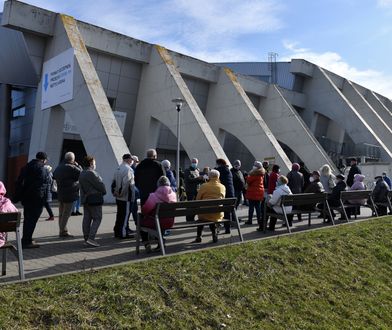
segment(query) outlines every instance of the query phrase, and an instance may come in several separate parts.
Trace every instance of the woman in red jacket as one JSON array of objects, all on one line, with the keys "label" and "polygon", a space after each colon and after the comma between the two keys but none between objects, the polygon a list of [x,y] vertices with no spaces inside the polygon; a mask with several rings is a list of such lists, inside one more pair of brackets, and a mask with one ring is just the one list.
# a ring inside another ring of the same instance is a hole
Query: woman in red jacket
[{"label": "woman in red jacket", "polygon": [[268,193],[269,195],[273,194],[274,191],[276,187],[277,180],[279,177],[280,170],[280,166],[276,164],[274,165],[273,165],[271,174],[269,176]]},{"label": "woman in red jacket", "polygon": [[260,225],[262,221],[261,203],[264,198],[264,188],[263,184],[265,171],[263,167],[261,162],[255,161],[253,168],[249,173],[247,179],[247,186],[246,197],[249,202],[248,220],[245,224],[251,225],[254,211],[256,209],[257,220]]}]

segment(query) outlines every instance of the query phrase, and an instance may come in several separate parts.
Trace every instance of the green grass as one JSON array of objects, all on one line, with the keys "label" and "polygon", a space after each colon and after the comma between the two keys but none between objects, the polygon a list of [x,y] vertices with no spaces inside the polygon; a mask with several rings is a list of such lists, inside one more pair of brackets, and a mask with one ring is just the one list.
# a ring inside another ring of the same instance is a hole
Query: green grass
[{"label": "green grass", "polygon": [[392,329],[392,218],[383,218],[354,224],[278,238],[136,263],[125,266],[0,287],[0,328],[84,328],[197,329],[216,329],[225,327],[231,329],[307,329],[311,328],[328,329]]}]

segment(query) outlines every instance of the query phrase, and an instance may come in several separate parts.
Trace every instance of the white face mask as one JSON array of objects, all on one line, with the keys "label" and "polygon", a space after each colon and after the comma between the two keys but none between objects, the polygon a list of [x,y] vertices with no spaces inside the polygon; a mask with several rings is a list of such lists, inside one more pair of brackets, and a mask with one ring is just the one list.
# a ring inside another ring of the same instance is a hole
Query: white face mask
[{"label": "white face mask", "polygon": [[309,180],[311,183],[315,181],[314,177],[310,177]]},{"label": "white face mask", "polygon": [[253,167],[252,169],[254,170],[257,170],[258,168],[254,166]]}]

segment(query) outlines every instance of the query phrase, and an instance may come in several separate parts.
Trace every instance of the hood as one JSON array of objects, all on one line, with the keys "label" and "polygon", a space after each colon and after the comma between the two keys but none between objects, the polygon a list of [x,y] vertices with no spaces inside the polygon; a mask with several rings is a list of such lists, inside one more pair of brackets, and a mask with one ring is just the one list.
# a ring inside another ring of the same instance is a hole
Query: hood
[{"label": "hood", "polygon": [[363,182],[363,181],[365,177],[364,175],[360,174],[355,174],[354,177],[354,181],[357,182]]},{"label": "hood", "polygon": [[285,184],[283,185],[281,185],[277,187],[277,189],[281,189],[284,193],[289,194],[291,194],[291,191],[289,187]]},{"label": "hood", "polygon": [[2,181],[0,181],[0,196],[4,196],[6,193],[6,189]]},{"label": "hood", "polygon": [[256,176],[263,176],[265,172],[263,169],[252,169],[249,173],[249,175]]},{"label": "hood", "polygon": [[[176,200],[176,196],[171,187],[167,186],[161,186],[160,188],[159,186],[155,192],[156,196],[163,202],[175,202]],[[174,197],[174,201],[173,199]]]}]

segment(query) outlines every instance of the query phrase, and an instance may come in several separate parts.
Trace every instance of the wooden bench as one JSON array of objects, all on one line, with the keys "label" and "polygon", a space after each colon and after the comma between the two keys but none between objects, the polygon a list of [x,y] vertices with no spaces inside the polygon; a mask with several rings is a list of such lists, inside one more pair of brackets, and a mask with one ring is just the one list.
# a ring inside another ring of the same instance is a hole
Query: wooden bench
[{"label": "wooden bench", "polygon": [[25,279],[23,262],[23,256],[21,240],[20,233],[20,226],[21,212],[14,212],[10,213],[0,213],[0,232],[16,232],[16,247],[12,244],[8,242],[4,246],[0,247],[3,251],[2,260],[2,276],[6,275],[7,250],[11,250],[11,252],[15,255],[18,260],[19,274],[20,279],[23,280]]},{"label": "wooden bench", "polygon": [[[342,211],[345,218],[348,223],[349,221],[346,211],[346,207],[366,207],[370,208],[374,212],[376,216],[378,216],[375,204],[372,197],[372,190],[355,190],[351,191],[342,191],[340,195],[340,206],[331,208]],[[361,200],[366,200],[369,201],[365,204],[360,203]],[[347,202],[349,201],[353,201],[358,200],[358,204],[352,203]],[[355,211],[355,219],[357,219],[357,215]]]},{"label": "wooden bench", "polygon": [[[265,233],[267,226],[267,217],[273,217],[279,219],[284,220],[287,227],[288,232],[291,233],[291,231],[288,220],[287,215],[308,214],[308,225],[311,226],[311,214],[317,212],[322,212],[324,218],[324,222],[326,221],[326,217],[327,211],[332,223],[332,225],[335,225],[327,199],[327,193],[305,193],[301,194],[297,194],[287,195],[282,196],[280,203],[280,207],[282,208],[282,214],[267,212],[267,208],[265,207],[266,212],[264,212],[263,227]],[[307,205],[314,205],[313,209],[306,210],[296,209],[295,206],[304,206]],[[285,209],[288,205],[293,207],[293,210],[291,212],[287,213]],[[316,208],[316,204],[323,203],[323,210]]]},{"label": "wooden bench", "polygon": [[[140,247],[141,231],[147,232],[148,234],[157,238],[161,249],[162,255],[166,255],[162,232],[159,223],[159,218],[168,218],[184,216],[193,216],[211,213],[228,212],[231,214],[231,219],[224,219],[216,223],[234,222],[235,225],[238,230],[240,241],[243,241],[243,237],[241,231],[235,208],[236,198],[229,198],[225,199],[203,200],[171,203],[161,203],[157,204],[155,215],[155,229],[141,226],[141,220],[139,215],[137,222],[136,253],[139,254]],[[170,228],[170,231],[213,224],[215,222],[209,221],[201,221],[180,222],[175,222],[172,228]]]}]

